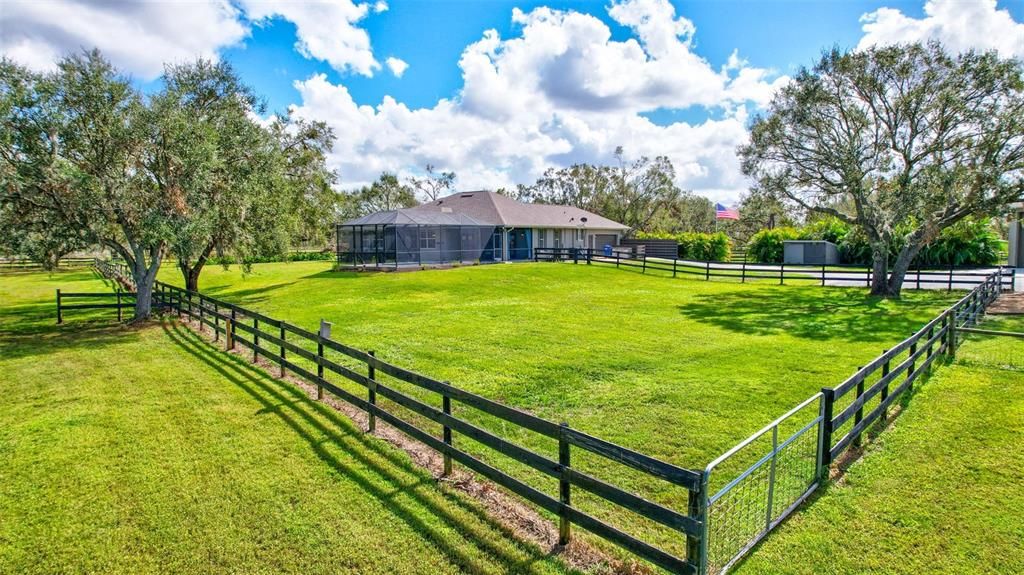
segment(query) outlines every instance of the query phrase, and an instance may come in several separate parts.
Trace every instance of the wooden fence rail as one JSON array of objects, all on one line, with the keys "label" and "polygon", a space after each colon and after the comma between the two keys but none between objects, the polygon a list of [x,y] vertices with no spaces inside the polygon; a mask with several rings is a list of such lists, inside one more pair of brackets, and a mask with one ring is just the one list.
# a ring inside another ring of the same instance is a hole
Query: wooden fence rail
[{"label": "wooden fence rail", "polygon": [[[823,285],[870,286],[874,271],[863,266],[845,265],[815,265],[767,264],[744,262],[702,261],[660,258],[652,258],[645,255],[629,256],[617,251],[607,256],[603,251],[583,248],[534,248],[534,261],[571,261],[575,263],[613,265],[617,268],[628,268],[639,269],[643,273],[650,271],[663,271],[675,277],[682,275],[701,277],[706,280],[713,278],[729,278],[744,283],[748,280],[762,280],[777,281],[781,286],[787,281],[817,282]],[[907,273],[904,286],[913,290],[931,286],[944,287],[948,290],[972,288],[984,282],[993,272],[998,275],[1003,287],[1012,291],[1016,288],[1013,268],[1000,267],[990,269],[948,267],[942,270],[911,269]]]},{"label": "wooden fence rail", "polygon": [[[25,258],[0,258],[0,270],[36,270],[43,269],[43,264],[37,261]],[[68,257],[59,259],[59,267],[86,267],[93,264],[95,258],[87,257]]]},{"label": "wooden fence rail", "polygon": [[[56,289],[56,311],[58,324],[63,323],[63,315],[66,310],[101,309],[116,309],[117,319],[120,323],[123,318],[122,310],[126,308],[131,309],[135,307],[135,294],[131,292],[123,292],[119,290],[112,292],[98,292],[94,293],[74,292],[66,292]],[[113,302],[67,304],[63,302],[70,300],[116,300]]]},{"label": "wooden fence rail", "polygon": [[[279,366],[282,374],[289,372],[366,412],[372,424],[378,418],[443,455],[447,472],[453,460],[559,517],[560,542],[565,545],[571,536],[570,525],[577,525],[673,573],[699,573],[702,529],[701,502],[704,498],[703,472],[686,469],[539,417],[386,362],[370,351],[361,351],[316,333],[237,305],[157,281],[154,292],[155,301],[165,309],[190,318],[212,329],[217,340],[224,334],[226,347],[241,345],[251,350],[254,362],[261,357]],[[572,450],[582,450],[686,489],[690,499],[687,511],[681,512],[648,500],[573,467],[571,459]],[[573,506],[571,489],[580,488],[600,498],[674,530],[687,540],[687,557],[678,557]],[[521,446],[453,414],[452,401],[559,442],[557,457],[550,457]],[[551,495],[457,447],[456,433],[559,481],[559,496]],[[378,404],[378,396],[443,427],[442,437],[437,437]],[[380,380],[380,373],[441,396],[440,408],[406,394]],[[361,397],[325,378],[325,373],[335,374],[361,386],[367,393]],[[324,357],[324,349],[336,352],[363,364],[359,371]],[[316,373],[298,364],[293,356],[314,363]],[[300,343],[315,344],[315,352]]]}]

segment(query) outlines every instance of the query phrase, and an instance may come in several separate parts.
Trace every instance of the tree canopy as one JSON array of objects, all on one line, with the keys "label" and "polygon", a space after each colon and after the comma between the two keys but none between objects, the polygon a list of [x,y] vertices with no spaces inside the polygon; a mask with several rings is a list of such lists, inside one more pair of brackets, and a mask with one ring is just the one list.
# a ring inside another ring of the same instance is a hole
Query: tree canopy
[{"label": "tree canopy", "polygon": [[135,318],[149,316],[154,279],[166,254],[175,253],[187,282],[191,271],[196,278],[212,248],[249,251],[295,229],[300,206],[309,209],[334,179],[323,166],[323,156],[333,140],[324,127],[279,119],[278,127],[264,128],[254,117],[256,101],[227,65],[202,62],[168,67],[160,91],[144,96],[96,50],[62,59],[54,73],[38,74],[5,60],[0,66],[0,219],[15,223],[20,240],[53,246],[102,246],[127,261],[138,289]]},{"label": "tree canopy", "polygon": [[[831,215],[858,228],[871,245],[874,274],[872,294],[898,297],[908,267],[923,247],[947,227],[971,215],[992,215],[1024,197],[1024,84],[1021,61],[1001,58],[994,52],[969,52],[951,56],[937,43],[872,48],[855,52],[828,51],[814,67],[801,70],[793,81],[776,94],[767,112],[753,122],[750,143],[739,149],[744,171],[762,187],[809,211]],[[889,248],[897,240],[903,246],[889,268]]]}]

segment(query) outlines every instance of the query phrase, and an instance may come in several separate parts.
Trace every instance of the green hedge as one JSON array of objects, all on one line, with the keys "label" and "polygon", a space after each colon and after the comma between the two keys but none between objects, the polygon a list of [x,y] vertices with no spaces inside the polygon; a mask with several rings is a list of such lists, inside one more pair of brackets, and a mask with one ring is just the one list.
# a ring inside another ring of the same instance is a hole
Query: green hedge
[{"label": "green hedge", "polygon": [[[754,261],[769,263],[781,263],[783,259],[783,242],[787,240],[825,240],[837,244],[842,262],[849,264],[870,265],[872,260],[870,245],[862,232],[835,218],[826,218],[798,229],[786,227],[757,231],[748,244],[748,257]],[[1003,243],[991,226],[991,220],[983,218],[968,218],[943,230],[937,238],[922,249],[914,263],[923,267],[966,266],[987,266],[999,263]],[[890,246],[890,263],[894,262],[904,243],[903,237],[911,231],[909,225],[897,229],[896,238]]]},{"label": "green hedge", "polygon": [[783,258],[784,241],[800,239],[800,233],[792,227],[779,227],[759,231],[752,236],[747,246],[747,256],[751,261],[766,263],[781,263]]},{"label": "green hedge", "polygon": [[679,259],[722,261],[726,261],[730,255],[732,243],[729,237],[723,232],[712,233],[684,232],[675,234],[659,232],[637,232],[636,239],[675,239],[678,244],[678,255]]}]

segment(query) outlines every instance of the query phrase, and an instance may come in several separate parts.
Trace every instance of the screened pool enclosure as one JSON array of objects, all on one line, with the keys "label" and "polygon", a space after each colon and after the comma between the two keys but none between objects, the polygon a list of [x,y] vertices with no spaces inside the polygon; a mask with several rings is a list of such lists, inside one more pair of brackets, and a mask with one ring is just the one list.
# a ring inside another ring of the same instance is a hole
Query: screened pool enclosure
[{"label": "screened pool enclosure", "polygon": [[467,215],[419,210],[394,210],[372,214],[337,225],[337,252],[339,265],[376,267],[451,263],[456,262],[490,262],[505,259],[525,259],[530,257],[530,229],[508,230],[492,224],[483,223]]}]

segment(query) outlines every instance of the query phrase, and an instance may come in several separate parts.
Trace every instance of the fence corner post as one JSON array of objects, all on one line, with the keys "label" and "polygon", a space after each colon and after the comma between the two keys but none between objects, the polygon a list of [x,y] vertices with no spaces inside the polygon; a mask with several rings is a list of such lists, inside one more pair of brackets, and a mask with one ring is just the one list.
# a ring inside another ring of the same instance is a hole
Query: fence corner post
[{"label": "fence corner post", "polygon": [[708,475],[706,470],[701,470],[698,488],[689,490],[688,495],[688,505],[687,514],[699,521],[701,534],[699,537],[690,534],[686,535],[686,556],[687,562],[694,566],[698,575],[705,575],[708,571],[708,559],[707,555],[709,530],[708,519],[707,491]]},{"label": "fence corner post", "polygon": [[567,510],[571,505],[571,484],[568,479],[567,470],[571,465],[570,452],[570,446],[565,433],[569,426],[563,421],[560,425],[559,444],[559,463],[561,474],[559,481],[559,493],[561,508],[559,515],[559,545],[567,545],[571,537],[571,523],[569,519]]}]

